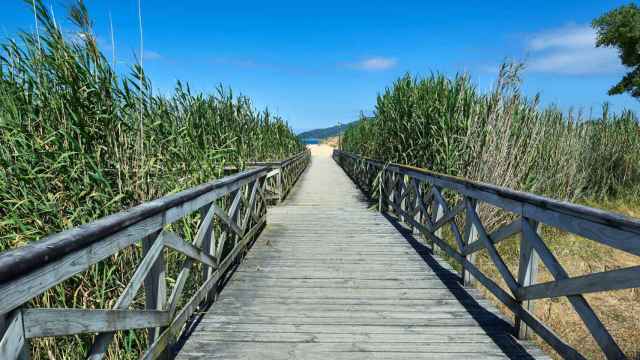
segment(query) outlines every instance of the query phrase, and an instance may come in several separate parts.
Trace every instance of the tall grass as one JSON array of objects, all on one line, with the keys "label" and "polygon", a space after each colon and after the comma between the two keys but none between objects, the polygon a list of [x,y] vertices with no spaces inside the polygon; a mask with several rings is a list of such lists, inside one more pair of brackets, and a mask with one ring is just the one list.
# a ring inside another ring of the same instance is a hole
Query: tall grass
[{"label": "tall grass", "polygon": [[358,125],[347,130],[343,139],[343,146],[345,150],[382,160],[425,167],[436,171],[562,199],[617,197],[624,193],[628,196],[640,194],[640,129],[637,117],[629,111],[612,116],[605,105],[600,116],[596,118],[573,112],[566,114],[553,107],[540,110],[538,98],[528,99],[519,91],[519,74],[522,65],[507,64],[502,66],[495,86],[491,92],[484,94],[478,91],[466,74],[450,79],[441,74],[419,79],[406,75],[398,80],[378,97],[373,117],[362,120]]},{"label": "tall grass", "polygon": [[[528,99],[519,91],[521,64],[507,64],[502,66],[495,85],[489,93],[480,93],[465,74],[451,79],[439,74],[420,79],[405,75],[379,95],[373,116],[346,130],[341,143],[345,150],[380,160],[424,167],[439,172],[586,204],[638,216],[640,188],[640,125],[635,114],[629,111],[613,116],[605,105],[598,117],[574,112],[565,113],[553,107],[541,109],[538,98]],[[640,258],[547,226],[541,226],[544,240],[572,277],[600,271],[640,265]],[[587,299],[629,358],[636,358],[640,352],[640,326],[636,315],[629,315],[629,309],[637,306],[640,296],[637,288],[622,291],[587,294]],[[588,358],[602,358],[601,351],[566,298],[536,300],[535,315]],[[490,231],[514,215],[483,203],[479,212],[483,223]],[[519,259],[519,239],[513,238],[498,244],[498,251],[515,275]],[[481,271],[509,291],[485,249],[478,253],[477,264]],[[541,265],[538,282],[553,281],[552,275]],[[443,238],[455,247],[452,233],[445,230]],[[538,343],[551,353],[551,348],[538,339]],[[457,219],[458,228],[464,227],[463,219]],[[452,202],[456,203],[453,194],[445,192]]]},{"label": "tall grass", "polygon": [[[185,85],[178,83],[172,96],[155,96],[150,81],[140,66],[133,66],[129,75],[119,75],[99,50],[86,7],[81,1],[71,7],[68,15],[75,29],[61,30],[43,4],[39,0],[26,6],[36,12],[39,33],[20,32],[16,39],[4,42],[0,54],[0,251],[34,241],[48,234],[64,230],[168,193],[178,191],[221,176],[225,165],[242,166],[248,160],[283,159],[304,149],[285,121],[269,112],[255,110],[248,98],[234,95],[220,86],[214,95],[195,94]],[[44,295],[35,304],[56,307],[108,308],[130,276],[140,253],[135,249],[111,259]],[[47,339],[34,343],[34,358],[72,358],[84,354],[89,337],[68,338],[66,351],[58,340]],[[132,331],[118,337],[112,355],[117,358],[134,355],[144,341]],[[194,224],[185,221],[185,229]]]}]

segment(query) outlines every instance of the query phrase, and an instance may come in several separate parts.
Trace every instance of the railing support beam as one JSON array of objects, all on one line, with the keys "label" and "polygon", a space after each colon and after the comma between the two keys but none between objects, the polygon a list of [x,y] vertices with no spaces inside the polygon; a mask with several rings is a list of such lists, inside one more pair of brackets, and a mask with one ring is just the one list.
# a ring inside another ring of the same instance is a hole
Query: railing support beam
[{"label": "railing support beam", "polygon": [[[518,282],[521,287],[535,284],[537,280],[539,257],[532,245],[530,240],[528,240],[525,234],[521,234],[519,255]],[[520,339],[526,339],[531,338],[532,330],[517,316],[515,316],[515,334]],[[532,314],[534,310],[534,304],[533,300],[527,300],[520,303],[524,308]],[[536,230],[539,235],[541,230],[537,222],[532,222],[532,225]],[[520,221],[529,221],[524,218]]]},{"label": "railing support beam", "polygon": [[[479,240],[478,230],[476,228],[469,217],[470,216],[466,216],[465,218],[464,239],[465,247]],[[471,273],[462,266],[461,273],[461,278],[463,282],[463,285],[469,287],[474,286],[475,280]],[[475,265],[476,261],[476,253],[473,253],[466,256],[466,260],[470,263]],[[470,202],[476,212],[477,212],[478,208],[478,204],[475,200],[471,199]]]}]

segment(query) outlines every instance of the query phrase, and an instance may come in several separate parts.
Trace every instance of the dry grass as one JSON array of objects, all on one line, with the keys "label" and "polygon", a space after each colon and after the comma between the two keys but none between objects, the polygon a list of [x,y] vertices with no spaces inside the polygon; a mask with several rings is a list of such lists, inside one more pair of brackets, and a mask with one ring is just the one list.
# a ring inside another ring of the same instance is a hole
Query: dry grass
[{"label": "dry grass", "polygon": [[[438,74],[423,78],[405,75],[378,96],[373,116],[346,130],[342,147],[347,151],[386,162],[402,163],[517,190],[534,193],[561,200],[586,202],[590,206],[616,211],[640,218],[640,205],[634,202],[640,192],[640,123],[635,113],[628,111],[616,115],[609,112],[605,105],[599,118],[573,112],[565,113],[556,108],[541,108],[538,97],[528,98],[521,93],[519,74],[522,68],[519,64],[506,64],[501,67],[495,87],[487,93],[479,92],[466,74],[451,79]],[[638,258],[578,237],[552,229],[542,228],[544,240],[569,274],[573,276],[640,264]],[[640,352],[639,290],[635,289],[586,295],[587,299],[628,356],[637,357]],[[590,358],[601,357],[599,349],[565,298],[536,301],[536,315],[572,345]],[[511,219],[514,215],[482,204],[480,215],[487,230],[491,230]],[[515,274],[519,258],[519,239],[511,239],[500,244],[497,249]],[[481,270],[504,286],[495,267],[490,261],[485,251],[481,252],[478,261]],[[538,281],[551,281],[550,273],[541,269]],[[444,236],[453,243],[452,236]]]},{"label": "dry grass", "polygon": [[[545,227],[542,232],[543,238],[546,243],[570,276],[574,276],[640,265],[640,258],[571,234]],[[636,359],[640,354],[640,289],[622,290],[588,294],[585,297],[598,316],[629,358]],[[536,300],[534,304],[534,314],[557,333],[562,338],[590,359],[602,359],[604,356],[581,320],[567,299],[566,297]],[[514,237],[503,242],[497,248],[513,274],[517,274],[519,239]],[[484,249],[476,261],[480,270],[502,286],[508,292],[506,285]],[[602,207],[636,217],[640,217],[640,206],[620,205],[616,202],[600,203]],[[543,264],[540,264],[537,282],[545,282],[554,280]],[[543,340],[534,335],[534,341],[555,358],[561,359]],[[506,314],[512,313],[489,292],[480,285],[486,295]]]}]

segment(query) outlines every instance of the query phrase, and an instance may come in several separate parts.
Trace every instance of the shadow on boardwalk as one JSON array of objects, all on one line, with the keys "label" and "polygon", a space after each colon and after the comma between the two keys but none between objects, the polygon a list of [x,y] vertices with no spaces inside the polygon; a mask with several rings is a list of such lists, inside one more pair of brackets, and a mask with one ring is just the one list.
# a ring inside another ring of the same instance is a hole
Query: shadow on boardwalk
[{"label": "shadow on boardwalk", "polygon": [[397,219],[392,216],[387,214],[383,214],[390,224],[395,227],[398,231],[416,251],[416,252],[433,271],[436,276],[440,279],[455,297],[465,308],[469,313],[486,332],[493,341],[509,358],[518,359],[534,359],[525,348],[513,338],[507,338],[500,336],[495,332],[496,326],[504,327],[504,332],[513,332],[513,325],[501,318],[478,303],[476,298],[469,294],[460,281],[460,277],[448,269],[442,266],[441,262],[433,257],[433,253],[431,249],[418,241],[413,235],[411,230],[400,223]]}]

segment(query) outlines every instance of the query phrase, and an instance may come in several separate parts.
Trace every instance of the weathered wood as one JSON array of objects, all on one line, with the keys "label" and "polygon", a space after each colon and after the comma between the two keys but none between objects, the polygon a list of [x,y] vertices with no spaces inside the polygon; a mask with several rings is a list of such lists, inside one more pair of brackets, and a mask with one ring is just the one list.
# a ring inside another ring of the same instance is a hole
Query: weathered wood
[{"label": "weathered wood", "polygon": [[25,347],[26,343],[25,329],[23,319],[22,310],[16,310],[11,313],[8,318],[6,329],[3,336],[0,339],[0,359],[14,360],[28,357],[28,351]]},{"label": "weathered wood", "polygon": [[500,255],[497,251],[494,245],[489,239],[483,226],[476,212],[475,207],[469,198],[465,198],[467,206],[467,215],[478,232],[480,241],[484,242],[484,245],[487,250],[492,261],[498,270],[503,279],[513,294],[517,293],[518,284]]},{"label": "weathered wood", "polygon": [[[516,299],[521,288],[535,284],[537,280],[538,268],[538,256],[527,234],[521,235],[519,256],[518,279],[518,283],[520,287],[516,293]],[[531,338],[532,334],[531,329],[521,322],[517,315],[515,318],[515,327],[516,335],[521,339]],[[524,301],[522,304],[523,308],[533,314],[534,305],[533,301]],[[524,218],[519,221],[526,221]],[[536,222],[535,227],[539,226]]]},{"label": "weathered wood", "polygon": [[[408,230],[403,228],[401,233],[382,215],[368,210],[351,182],[329,158],[314,157],[313,164],[284,204],[270,210],[269,224],[244,261],[230,278],[216,301],[202,318],[178,355],[178,359],[199,358],[315,358],[311,352],[294,350],[300,346],[315,345],[343,352],[324,352],[322,358],[359,359],[381,358],[408,359],[414,350],[417,358],[430,357],[429,351],[438,350],[438,358],[483,357],[489,350],[493,356],[530,359],[543,355],[530,344],[519,342],[512,337],[512,327],[477,290],[463,288],[455,271],[414,240],[407,242]],[[391,196],[387,204],[399,218],[417,223],[415,197],[419,196],[407,182],[397,179],[381,179],[390,191],[382,196]],[[372,181],[373,176],[353,175],[354,182]],[[293,348],[282,346],[295,343]]]},{"label": "weathered wood", "polygon": [[197,308],[200,303],[210,292],[220,278],[232,263],[240,252],[257,232],[261,229],[265,221],[264,216],[259,223],[255,225],[252,229],[248,231],[242,241],[238,243],[230,253],[220,265],[214,276],[208,279],[196,292],[188,302],[173,319],[171,323],[167,328],[147,350],[140,359],[154,359],[160,355],[168,345],[172,343],[178,332]]},{"label": "weathered wood", "polygon": [[450,228],[454,236],[454,239],[460,251],[464,248],[463,240],[457,225],[455,222],[455,216],[459,213],[465,210],[466,206],[464,199],[459,203],[454,210],[450,210],[449,206],[438,189],[434,188],[434,196],[438,203],[444,214],[439,220],[434,223],[433,230],[437,231],[440,227],[445,225],[446,223],[450,223]]},{"label": "weathered wood", "polygon": [[[582,295],[572,295],[567,297],[576,312],[581,318],[600,347],[605,355],[610,359],[620,359],[625,357],[623,353],[613,338],[606,329],[593,310]],[[529,218],[523,220],[523,230],[524,236],[535,250],[546,267],[556,280],[568,279],[568,275],[564,269],[539,237]]]},{"label": "weathered wood", "polygon": [[212,276],[214,269],[218,266],[215,258],[210,255],[214,253],[214,241],[215,243],[214,237],[213,222],[211,219],[206,225],[204,222],[208,213],[209,213],[210,207],[214,204],[212,203],[200,209],[200,215],[201,219],[200,226],[204,226],[205,228],[202,244],[199,249],[194,247],[193,248],[201,253],[203,257],[209,260],[213,260],[214,263],[198,260],[208,266],[202,266],[202,278],[206,279]]},{"label": "weathered wood", "polygon": [[[183,262],[182,267],[168,301],[168,310],[172,318],[176,311],[178,305],[182,297],[183,291],[191,272],[191,268],[193,264],[192,260],[188,258]],[[216,215],[220,218],[220,213],[221,211],[215,204],[211,203],[207,209],[206,214],[200,224],[200,226],[194,239],[191,246],[196,252],[201,253],[200,247],[204,241],[204,239],[213,220],[213,216]],[[237,211],[239,202],[238,200],[241,195],[242,189],[238,189],[231,207],[233,212]],[[168,236],[174,244],[186,244],[186,242],[174,234],[168,234]],[[212,267],[218,268],[218,261],[214,259]],[[222,212],[229,222],[234,222]],[[204,255],[203,258],[207,259]]]},{"label": "weathered wood", "polygon": [[[175,325],[175,303],[170,310],[164,311],[166,296],[164,263],[162,257],[165,247],[185,253],[189,262],[195,259],[203,263],[205,282],[211,291],[216,281],[212,275],[219,262],[213,255],[212,220],[216,213],[210,205],[219,198],[230,194],[234,195],[228,214],[221,213],[221,218],[229,220],[227,226],[230,230],[239,230],[236,235],[243,235],[240,249],[236,246],[232,252],[236,256],[264,225],[266,209],[264,190],[266,176],[274,173],[270,165],[246,171],[172,195],[164,197],[55,235],[27,246],[0,254],[0,322],[0,358],[27,358],[21,310],[14,310],[41,293],[80,272],[141,240],[144,255],[129,283],[114,305],[114,310],[48,309],[29,309],[26,313],[29,337],[60,336],[93,332],[100,332],[93,343],[89,359],[98,359],[103,357],[115,331],[136,328],[151,328],[149,339],[154,343],[161,327],[171,323]],[[161,232],[166,226],[198,210],[202,211],[202,219],[193,244],[187,244],[173,234]],[[286,180],[287,192],[305,168],[309,160],[308,150],[275,165]],[[143,283],[146,295],[145,307],[151,311],[126,311]],[[203,302],[203,291],[188,301],[191,311],[181,310],[182,320]],[[183,287],[188,273],[181,272],[182,276],[174,287]],[[242,197],[242,189],[250,185],[251,194],[248,200]],[[241,200],[244,205],[243,218],[239,219]],[[255,224],[250,231],[245,233],[249,223]],[[226,260],[223,265],[228,268],[232,263]],[[181,330],[177,327],[172,329],[174,333]]]},{"label": "weathered wood", "polygon": [[[137,292],[142,285],[144,280],[147,276],[162,253],[164,246],[163,238],[160,234],[156,239],[151,247],[148,251],[136,270],[127,286],[114,305],[113,309],[126,309],[133,300]],[[89,353],[88,359],[93,360],[98,360],[103,358],[106,353],[107,349],[113,338],[114,332],[109,332],[100,334],[95,338]]]},{"label": "weathered wood", "polygon": [[[584,206],[560,201],[537,195],[517,191],[493,185],[445,175],[409,166],[382,163],[371,159],[365,159],[380,169],[385,168],[390,172],[395,172],[415,178],[431,184],[452,190],[464,195],[493,205],[508,211],[575,234],[636,255],[640,255],[640,244],[637,240],[640,235],[640,220],[627,217],[619,214]],[[354,155],[339,151],[339,156],[348,157],[354,157]]]},{"label": "weathered wood", "polygon": [[[233,221],[231,219],[229,215],[225,213],[225,211],[214,204],[211,205],[215,214],[220,220],[224,222],[224,224],[230,227],[238,236],[242,236],[242,229]],[[240,194],[236,194],[236,199],[238,199],[238,205],[241,198]],[[232,209],[237,208],[237,203]],[[232,214],[235,212],[229,212]]]},{"label": "weathered wood", "polygon": [[186,242],[175,234],[166,230],[163,234],[164,241],[166,246],[171,248],[191,258],[209,266],[215,269],[217,266],[217,259],[201,250],[195,246]]},{"label": "weathered wood", "polygon": [[122,231],[106,237],[103,241],[92,244],[85,248],[69,254],[63,258],[47,264],[40,268],[19,278],[0,284],[0,314],[8,312],[26,302],[50,288],[80,272],[87,270],[90,266],[103,260],[115,253],[134,244],[143,236],[151,234],[161,227],[163,215],[156,215],[133,225]]},{"label": "weathered wood", "polygon": [[426,237],[430,237],[432,241],[439,244],[446,253],[451,257],[462,264],[469,273],[488,290],[511,311],[530,327],[556,351],[563,357],[571,359],[585,359],[582,355],[563,340],[554,332],[525,309],[510,295],[506,292],[497,284],[485,275],[473,264],[467,261],[465,257],[457,252],[449,245],[441,239],[433,235],[426,227],[418,223],[413,224],[420,229]]},{"label": "weathered wood", "polygon": [[[438,223],[443,218],[444,214],[444,209],[435,196],[435,193],[439,191],[434,187],[432,187],[431,192],[434,195],[431,206],[432,212],[432,216],[431,220],[433,224]],[[434,233],[436,237],[441,238],[443,233],[442,228],[438,228]],[[434,249],[436,250],[436,254],[441,254],[442,249],[434,243]]]},{"label": "weathered wood", "polygon": [[122,330],[165,326],[170,322],[169,313],[165,311],[100,310],[68,309],[26,309],[22,311],[26,338],[30,338],[73,335],[77,334],[103,332],[112,332]]},{"label": "weathered wood", "polygon": [[[520,218],[518,218],[506,225],[504,225],[487,235],[493,244],[497,244],[502,241],[520,232],[521,232],[522,227]],[[463,255],[470,255],[485,248],[485,244],[482,242],[476,241],[472,242],[462,250]]]},{"label": "weathered wood", "polygon": [[632,267],[585,275],[564,279],[531,285],[520,288],[518,292],[518,298],[524,300],[528,300],[557,297],[615,290],[640,287],[640,266],[634,266]]},{"label": "weathered wood", "polygon": [[251,218],[256,218],[252,215],[254,214],[257,195],[259,184],[259,180],[255,180],[250,187],[251,189],[249,200],[246,206],[246,210],[243,218],[241,222],[241,226],[242,232],[239,236],[243,236],[246,230],[248,230],[247,227]]},{"label": "weathered wood", "polygon": [[[266,173],[266,169],[258,169],[230,177],[232,181],[218,181],[195,188],[198,191],[189,192],[183,197],[169,196],[150,203],[144,204],[130,210],[137,217],[147,213],[146,207],[153,209],[174,205],[163,213],[157,213],[134,223],[123,219],[127,212],[119,213],[115,220],[109,217],[97,221],[48,238],[43,243],[45,247],[50,245],[54,248],[79,247],[75,242],[79,238],[83,242],[91,240],[90,245],[70,253],[55,261],[41,260],[41,267],[27,274],[0,284],[0,314],[6,313],[57,284],[101,261],[136,242],[140,239],[162,229],[165,224],[176,221],[221,196],[245,185],[254,177]],[[29,250],[32,245],[8,251],[0,255],[0,263],[12,264],[21,259],[31,259]],[[51,245],[51,241],[72,242],[72,245]],[[110,233],[99,241],[94,238],[105,232]],[[112,225],[122,230],[116,231],[104,228]],[[186,202],[178,203],[178,199],[189,198]],[[12,273],[0,271],[0,277]],[[39,259],[38,251],[33,257]],[[199,188],[210,190],[205,192]]]},{"label": "weathered wood", "polygon": [[[165,265],[162,253],[160,253],[148,273],[144,281],[145,297],[145,308],[148,310],[163,310],[165,306],[166,298]],[[149,253],[153,247],[154,242],[159,241],[164,242],[165,237],[159,238],[160,233],[158,232],[149,236],[142,241],[143,245],[143,251],[145,255]],[[149,330],[148,342],[151,343],[155,337],[159,334],[160,329],[150,327]]]},{"label": "weathered wood", "polygon": [[[205,202],[201,204],[195,204],[196,208],[188,207],[188,211],[178,211],[178,214],[172,216],[171,222],[177,220],[176,216],[182,216],[191,212],[225,193],[241,186],[254,179],[267,173],[267,169],[262,167],[240,173],[155,200],[75,228],[51,236],[44,239],[19,248],[9,250],[0,254],[0,282],[5,282],[10,279],[17,277],[36,269],[41,269],[43,265],[57,260],[98,241],[102,242],[106,238],[141,221],[162,213],[170,209],[178,210],[186,204],[192,203],[204,196]],[[147,235],[147,234],[138,235],[138,239]]]},{"label": "weathered wood", "polygon": [[[479,239],[478,232],[475,226],[468,215],[465,217],[464,240],[464,246],[461,250],[461,253],[466,255],[466,261],[470,263],[475,265],[476,259],[476,253],[468,253],[467,250],[472,246],[479,243]],[[462,266],[461,269],[461,278],[465,286],[473,286],[475,282],[472,275]],[[477,203],[472,199],[469,204],[473,207],[477,213]],[[493,243],[497,242],[494,237],[492,232],[488,237]]]},{"label": "weathered wood", "polygon": [[[398,217],[420,231],[451,257],[462,264],[464,280],[469,273],[480,276],[480,282],[498,297],[515,315],[519,335],[524,335],[526,331],[524,324],[528,325],[564,356],[579,359],[579,355],[531,315],[532,308],[529,300],[554,296],[567,296],[607,358],[621,358],[623,354],[581,294],[587,292],[638,287],[637,275],[640,270],[635,267],[581,276],[571,279],[535,232],[531,230],[531,223],[540,222],[636,255],[640,252],[640,243],[636,241],[640,234],[640,221],[595,209],[557,201],[543,197],[435,173],[422,169],[393,164],[384,164],[373,160],[360,158],[340,151],[334,151],[334,157],[348,173],[358,171],[352,164],[356,162],[364,163],[382,172],[382,177],[395,178],[402,177],[428,184],[435,196],[431,209],[433,218],[437,217],[437,205],[443,205],[445,216],[449,213],[446,203],[439,192],[440,188],[456,192],[467,200],[467,221],[464,231],[464,238],[461,243],[459,233],[452,228],[460,253],[448,245],[435,230],[447,221],[440,223],[435,219],[426,219],[424,224],[413,216],[408,222],[403,209],[395,209]],[[482,201],[526,219],[527,229],[522,229],[519,218],[488,235],[470,201]],[[521,231],[525,231],[521,246],[521,258],[517,282],[494,247],[497,243]],[[471,255],[482,249],[487,249],[490,257],[514,296],[507,295],[474,266]],[[543,284],[534,284],[537,253],[556,280]],[[476,227],[480,241],[469,244],[469,238],[472,226]]]}]

